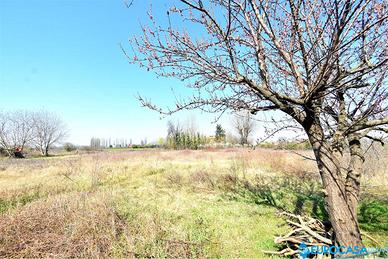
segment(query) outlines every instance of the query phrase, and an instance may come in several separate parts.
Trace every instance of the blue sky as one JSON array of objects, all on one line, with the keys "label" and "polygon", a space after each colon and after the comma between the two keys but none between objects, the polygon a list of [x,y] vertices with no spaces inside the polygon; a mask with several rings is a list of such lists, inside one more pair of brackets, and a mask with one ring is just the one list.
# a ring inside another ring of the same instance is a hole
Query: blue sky
[{"label": "blue sky", "polygon": [[[182,95],[188,94],[181,82],[169,79],[158,79],[151,73],[129,64],[120,50],[118,43],[126,43],[129,37],[140,32],[140,23],[146,20],[146,12],[152,2],[155,15],[165,15],[163,11],[158,14],[156,10],[165,10],[168,1],[139,0],[128,10],[121,0],[0,0],[0,110],[27,109],[31,110],[44,109],[58,113],[66,123],[70,132],[69,141],[79,144],[88,144],[91,137],[132,138],[135,143],[146,137],[150,141],[165,135],[167,121],[171,119],[183,122],[194,116],[200,131],[209,134],[213,133],[215,125],[211,123],[215,115],[203,114],[198,111],[181,113],[165,119],[161,120],[159,114],[141,107],[134,96],[139,93],[150,98],[162,106],[173,104],[174,98],[170,89],[173,88]],[[227,117],[220,120],[228,129]]]}]

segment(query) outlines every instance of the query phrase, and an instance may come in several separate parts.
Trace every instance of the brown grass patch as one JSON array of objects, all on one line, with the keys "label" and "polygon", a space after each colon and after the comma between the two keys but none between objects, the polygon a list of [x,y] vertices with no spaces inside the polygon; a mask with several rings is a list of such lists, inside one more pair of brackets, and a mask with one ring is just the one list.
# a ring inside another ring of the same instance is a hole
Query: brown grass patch
[{"label": "brown grass patch", "polygon": [[27,205],[20,210],[11,212],[0,216],[0,257],[5,257],[9,258],[22,257],[103,257],[109,255],[114,255],[115,248],[111,245],[118,242],[124,246],[130,246],[129,238],[126,234],[126,226],[113,209],[106,204],[87,194],[82,194],[76,197],[65,197],[44,201],[34,202]]},{"label": "brown grass patch", "polygon": [[191,182],[199,184],[209,188],[214,189],[216,184],[215,183],[215,176],[204,170],[200,170],[195,172],[190,175],[190,180]]},{"label": "brown grass patch", "polygon": [[174,173],[170,173],[165,176],[168,184],[172,186],[181,186],[183,182],[183,178],[182,175],[176,172],[172,172]]}]

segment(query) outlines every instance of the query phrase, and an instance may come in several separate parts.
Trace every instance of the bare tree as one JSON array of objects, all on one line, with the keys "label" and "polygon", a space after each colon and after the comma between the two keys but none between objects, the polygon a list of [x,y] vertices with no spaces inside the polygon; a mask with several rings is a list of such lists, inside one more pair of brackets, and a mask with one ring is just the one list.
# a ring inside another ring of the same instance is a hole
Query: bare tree
[{"label": "bare tree", "polygon": [[8,149],[8,141],[6,135],[7,137],[7,119],[5,114],[3,113],[5,112],[0,112],[0,148],[9,154]]},{"label": "bare tree", "polygon": [[8,119],[8,115],[3,112],[0,112],[0,148],[9,155],[11,155],[10,144],[11,146],[11,140],[9,139],[9,135],[10,127]]},{"label": "bare tree", "polygon": [[17,148],[18,149],[22,150],[28,145],[32,143],[34,136],[33,132],[34,124],[32,113],[22,110],[17,110],[19,111],[3,112],[0,113],[0,146],[11,156]]},{"label": "bare tree", "polygon": [[192,116],[187,117],[184,124],[184,127],[188,134],[195,135],[198,131],[198,127],[195,116],[194,115],[190,115]]},{"label": "bare tree", "polygon": [[[347,246],[363,245],[357,219],[357,207],[360,191],[360,180],[363,170],[364,152],[360,139],[369,138],[375,141],[381,141],[388,131],[388,91],[386,75],[387,68],[387,7],[385,1],[373,0],[339,0],[335,1],[315,0],[282,1],[256,0],[216,0],[212,1],[176,0],[177,4],[167,11],[168,25],[164,27],[157,24],[156,18],[149,12],[150,25],[143,26],[143,35],[130,40],[134,53],[130,54],[123,50],[131,62],[144,66],[162,76],[186,80],[187,86],[193,90],[192,98],[177,102],[174,109],[163,110],[143,97],[138,97],[143,105],[164,114],[168,114],[185,109],[199,108],[211,112],[223,112],[228,109],[237,110],[248,110],[253,113],[275,110],[281,110],[292,127],[298,125],[308,137],[313,149],[324,189],[326,206],[335,234],[335,244]],[[343,156],[348,152],[351,158],[348,162]]]},{"label": "bare tree", "polygon": [[236,114],[235,114],[232,122],[233,126],[239,137],[239,143],[242,145],[247,145],[249,142],[249,138],[253,132],[254,130],[255,125],[255,121],[252,119],[252,115],[248,112],[240,112]]},{"label": "bare tree", "polygon": [[[92,137],[90,141],[90,148],[96,150],[101,148],[101,142],[100,138],[98,138]],[[117,139],[114,145],[114,147],[118,147],[119,143],[118,145],[118,141]]]},{"label": "bare tree", "polygon": [[167,138],[170,138],[174,136],[176,132],[176,127],[172,121],[168,121],[167,124]]},{"label": "bare tree", "polygon": [[40,150],[41,154],[45,156],[49,156],[49,152],[53,145],[60,143],[66,136],[66,128],[62,120],[56,115],[52,113],[45,111],[40,111],[33,114],[34,126],[34,143],[36,147]]}]

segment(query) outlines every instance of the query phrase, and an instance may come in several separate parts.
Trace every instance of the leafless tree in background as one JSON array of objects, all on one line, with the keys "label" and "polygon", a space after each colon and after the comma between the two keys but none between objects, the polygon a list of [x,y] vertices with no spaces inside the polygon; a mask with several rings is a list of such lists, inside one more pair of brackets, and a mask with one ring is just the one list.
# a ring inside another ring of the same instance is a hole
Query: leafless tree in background
[{"label": "leafless tree in background", "polygon": [[0,112],[0,146],[10,155],[12,155],[16,148],[20,148],[22,150],[28,145],[32,143],[34,137],[33,130],[34,126],[34,122],[32,114],[28,111],[18,110],[19,111],[5,112]]},{"label": "leafless tree in background", "polygon": [[[168,114],[185,109],[199,108],[209,112],[223,112],[228,109],[236,111],[247,110],[253,113],[275,110],[281,110],[290,124],[300,126],[308,137],[313,149],[324,189],[326,207],[335,233],[334,238],[335,244],[347,246],[363,245],[357,219],[357,207],[360,191],[360,179],[363,171],[364,151],[360,141],[365,138],[380,142],[386,137],[388,120],[387,53],[387,4],[381,0],[339,0],[335,1],[315,0],[282,1],[256,0],[214,0],[210,1],[176,0],[176,4],[167,11],[168,25],[162,28],[149,10],[150,25],[143,26],[143,35],[132,39],[130,43],[134,51],[132,55],[123,50],[130,61],[155,72],[160,76],[177,78],[187,82],[187,86],[193,90],[192,98],[177,102],[175,109],[164,110],[142,97],[138,97],[143,105],[164,114]],[[346,152],[352,158],[345,162]]]},{"label": "leafless tree in background", "polygon": [[0,112],[0,149],[1,149],[8,153],[6,150],[7,150],[8,146],[8,142],[6,138],[7,126],[7,120],[5,116],[4,112]]},{"label": "leafless tree in background", "polygon": [[35,146],[39,149],[42,155],[47,156],[49,155],[49,150],[56,144],[60,143],[66,136],[66,128],[62,120],[56,115],[52,113],[45,111],[40,111],[33,114],[34,124],[34,142]]},{"label": "leafless tree in background", "polygon": [[249,138],[253,132],[255,127],[255,122],[252,118],[252,115],[248,112],[240,112],[236,114],[235,114],[232,121],[233,127],[238,134],[239,138],[239,142],[241,145],[245,145],[249,144]]},{"label": "leafless tree in background", "polygon": [[192,135],[193,135],[197,134],[198,130],[198,127],[195,116],[194,115],[190,115],[192,116],[187,117],[185,121],[184,126],[185,131]]}]

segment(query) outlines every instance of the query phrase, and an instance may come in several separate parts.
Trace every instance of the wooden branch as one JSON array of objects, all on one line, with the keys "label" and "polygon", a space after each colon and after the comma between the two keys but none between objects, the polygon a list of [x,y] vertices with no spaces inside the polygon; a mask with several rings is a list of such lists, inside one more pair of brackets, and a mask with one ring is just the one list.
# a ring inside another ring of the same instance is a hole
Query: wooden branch
[{"label": "wooden branch", "polygon": [[332,243],[333,242],[329,239],[322,236],[315,232],[311,229],[308,226],[293,222],[291,220],[287,220],[288,223],[292,225],[296,226],[303,229],[303,230],[309,234],[313,237],[319,240],[324,243],[331,245]]},{"label": "wooden branch", "polygon": [[388,117],[384,118],[375,120],[372,120],[364,122],[355,123],[355,125],[349,127],[345,132],[347,134],[352,133],[369,128],[371,128],[388,124]]},{"label": "wooden branch", "polygon": [[[317,219],[299,215],[297,215],[287,212],[282,212],[278,215],[290,218],[286,221],[293,229],[283,236],[276,237],[273,241],[277,244],[282,244],[287,247],[279,251],[263,251],[264,253],[285,256],[300,253],[299,246],[302,244],[307,247],[328,246],[332,245],[332,241],[328,238],[322,236],[318,233],[321,233],[330,237],[332,235],[326,231],[322,222]],[[295,222],[289,219],[298,219],[299,223]]]},{"label": "wooden branch", "polygon": [[252,6],[257,19],[259,22],[264,31],[269,37],[276,47],[276,48],[281,56],[284,60],[289,66],[292,72],[295,77],[297,86],[302,98],[305,96],[304,82],[300,72],[297,66],[293,61],[291,57],[288,52],[286,52],[279,42],[275,35],[267,26],[261,14],[260,13],[258,6],[256,5],[256,1],[250,0],[249,1]]},{"label": "wooden branch", "polygon": [[287,256],[295,255],[295,254],[299,253],[299,250],[294,250],[290,248],[286,248],[280,251],[273,251],[263,250],[262,252],[266,254],[282,255]]},{"label": "wooden branch", "polygon": [[361,235],[365,236],[366,237],[372,241],[380,247],[383,247],[383,245],[371,236],[366,233],[362,231],[361,230]]}]

